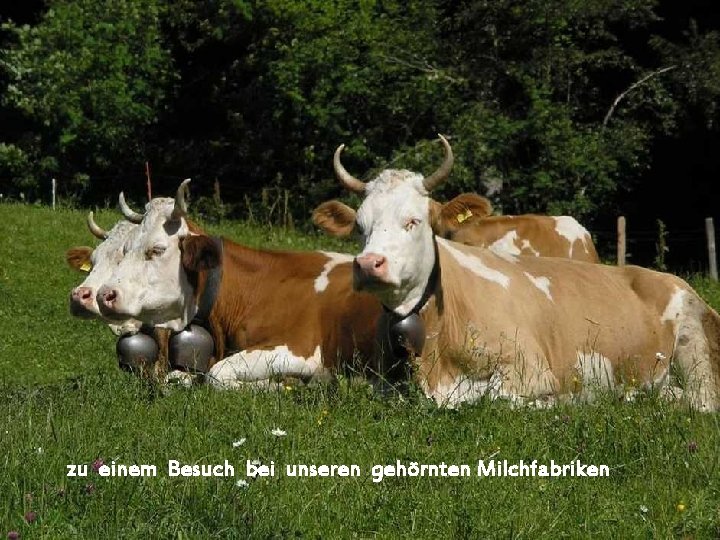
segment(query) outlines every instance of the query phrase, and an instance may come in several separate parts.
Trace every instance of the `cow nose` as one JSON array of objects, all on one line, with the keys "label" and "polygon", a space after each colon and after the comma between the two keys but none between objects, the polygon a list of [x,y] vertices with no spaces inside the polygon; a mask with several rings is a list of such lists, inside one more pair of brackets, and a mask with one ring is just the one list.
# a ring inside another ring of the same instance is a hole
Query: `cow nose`
[{"label": "cow nose", "polygon": [[117,290],[106,286],[102,286],[98,291],[97,296],[98,303],[109,309],[114,309],[117,301],[118,295]]},{"label": "cow nose", "polygon": [[355,263],[366,276],[376,278],[384,278],[387,273],[387,261],[384,256],[373,253],[366,253],[355,258]]},{"label": "cow nose", "polygon": [[90,305],[93,299],[93,289],[89,287],[77,287],[72,290],[71,297],[72,301],[79,303],[85,306]]}]

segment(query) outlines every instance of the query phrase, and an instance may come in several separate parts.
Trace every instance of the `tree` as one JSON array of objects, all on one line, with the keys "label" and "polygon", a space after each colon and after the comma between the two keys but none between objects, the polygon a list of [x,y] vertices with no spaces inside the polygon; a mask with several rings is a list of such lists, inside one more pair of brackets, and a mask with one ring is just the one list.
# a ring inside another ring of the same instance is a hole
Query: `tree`
[{"label": "tree", "polygon": [[98,180],[115,177],[127,170],[129,163],[143,163],[145,129],[154,123],[174,80],[172,61],[161,40],[159,25],[163,7],[158,0],[121,0],[107,4],[86,0],[51,0],[39,23],[33,26],[6,23],[2,29],[12,34],[14,43],[1,52],[0,63],[7,81],[2,104],[20,116],[22,127],[13,139],[0,143],[0,183],[35,192],[43,181],[55,175],[68,193],[78,193],[87,188],[91,177],[98,177],[93,184],[96,196],[103,193],[107,183]]}]

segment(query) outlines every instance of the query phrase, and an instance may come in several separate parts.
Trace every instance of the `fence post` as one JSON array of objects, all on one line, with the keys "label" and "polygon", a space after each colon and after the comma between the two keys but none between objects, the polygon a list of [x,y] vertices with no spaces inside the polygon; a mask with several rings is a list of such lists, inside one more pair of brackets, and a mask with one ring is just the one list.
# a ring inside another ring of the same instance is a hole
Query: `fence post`
[{"label": "fence post", "polygon": [[626,262],[626,221],[625,216],[619,216],[617,222],[617,262],[618,266],[623,266]]},{"label": "fence post", "polygon": [[146,160],[145,166],[145,170],[147,181],[147,193],[148,201],[152,201],[151,179],[149,162],[147,161]]},{"label": "fence post", "polygon": [[707,240],[709,260],[710,274],[711,278],[717,282],[718,278],[717,262],[716,253],[715,238],[713,218],[709,217],[705,220]]},{"label": "fence post", "polygon": [[56,179],[52,177],[51,185],[52,183],[52,209],[55,210],[56,204]]}]

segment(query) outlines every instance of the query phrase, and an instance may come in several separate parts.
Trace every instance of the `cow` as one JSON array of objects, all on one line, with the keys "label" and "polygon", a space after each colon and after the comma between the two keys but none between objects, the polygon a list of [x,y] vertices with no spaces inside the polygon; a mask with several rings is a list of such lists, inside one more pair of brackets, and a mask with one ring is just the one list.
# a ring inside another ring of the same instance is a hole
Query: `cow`
[{"label": "cow", "polygon": [[491,215],[492,207],[487,199],[472,193],[466,193],[458,196],[448,203],[439,207],[437,201],[431,200],[430,205],[434,207],[431,211],[438,216],[435,233],[441,237],[471,246],[485,247],[501,255],[524,255],[550,257],[560,257],[596,263],[600,262],[597,252],[589,232],[571,216],[547,216],[530,214],[516,215]]},{"label": "cow", "polygon": [[131,238],[124,257],[96,294],[101,313],[108,319],[137,319],[148,325],[182,332],[196,316],[213,272],[222,269],[216,296],[205,324],[213,337],[215,350],[206,379],[210,384],[221,387],[239,387],[249,383],[265,383],[280,377],[290,377],[306,381],[332,379],[339,370],[363,369],[362,359],[371,357],[374,350],[376,321],[381,312],[380,304],[371,294],[351,290],[352,256],[321,251],[301,252],[275,251],[250,248],[229,240],[210,237],[187,218],[186,181],[178,188],[175,199],[154,199],[148,204],[137,234]]},{"label": "cow", "polygon": [[342,144],[334,154],[334,170],[342,185],[365,196],[357,212],[346,206],[335,205],[322,225],[332,233],[358,227],[365,245],[353,261],[353,289],[373,293],[397,322],[417,318],[425,333],[414,348],[409,346],[408,362],[415,380],[427,395],[439,403],[452,406],[484,396],[508,398],[513,401],[547,403],[578,396],[591,397],[598,387],[629,391],[643,387],[652,388],[669,397],[683,396],[692,407],[701,410],[717,410],[720,404],[720,317],[679,277],[635,266],[614,267],[558,258],[528,257],[501,257],[491,251],[439,238],[433,233],[433,224],[438,218],[428,195],[448,178],[454,159],[448,140],[441,136],[445,157],[441,167],[428,177],[405,170],[385,170],[367,184],[352,176],[341,164]]},{"label": "cow", "polygon": [[[93,212],[89,213],[86,221],[89,231],[102,242],[94,248],[83,246],[72,247],[66,251],[66,261],[72,269],[88,274],[82,283],[71,290],[69,301],[71,315],[82,318],[99,318],[105,320],[112,332],[119,337],[138,333],[142,326],[141,321],[131,318],[111,321],[104,318],[99,309],[96,298],[97,289],[112,273],[113,268],[117,265],[124,255],[124,246],[138,229],[137,221],[143,216],[131,210],[125,201],[123,193],[119,193],[119,205],[126,218],[119,221],[108,231],[95,223]],[[125,368],[131,368],[142,376],[162,381],[167,374],[167,350],[169,333],[161,329],[152,329],[150,332],[158,345],[158,357],[151,366],[127,363],[120,364]]]}]

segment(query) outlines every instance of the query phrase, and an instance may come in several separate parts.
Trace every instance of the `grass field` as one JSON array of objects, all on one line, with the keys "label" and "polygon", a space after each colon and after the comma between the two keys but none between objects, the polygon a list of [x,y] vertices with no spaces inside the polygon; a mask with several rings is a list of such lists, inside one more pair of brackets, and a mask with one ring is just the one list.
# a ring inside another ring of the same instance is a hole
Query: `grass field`
[{"label": "grass field", "polygon": [[[204,387],[165,393],[117,370],[112,333],[100,322],[76,320],[68,314],[67,294],[82,278],[64,266],[64,252],[70,246],[95,244],[84,226],[85,212],[0,204],[3,233],[0,249],[0,539],[13,530],[25,538],[241,538],[333,538],[337,537],[428,538],[720,538],[720,417],[670,405],[651,396],[629,404],[606,398],[595,404],[562,405],[548,410],[512,409],[502,402],[484,402],[454,410],[439,410],[417,394],[404,400],[377,398],[362,385],[342,381],[338,387],[293,388],[264,393],[212,391]],[[479,478],[475,473],[479,459],[568,463],[579,458],[584,464],[609,465],[609,478]],[[338,249],[340,245],[322,236],[307,237],[249,225],[230,224],[207,229],[252,245],[298,249]],[[370,471],[374,465],[396,463],[469,464],[473,475],[462,478],[389,477],[376,484]],[[66,477],[68,465],[98,462],[157,465],[156,478],[104,478],[89,468],[87,477]],[[358,464],[362,476],[351,478],[293,478],[285,475],[285,464]],[[222,464],[226,460],[236,468],[234,478],[168,477],[167,464],[170,459],[186,464]],[[275,464],[275,477],[252,480],[245,477],[246,459]],[[706,278],[690,280],[713,306],[720,307],[720,287]],[[95,219],[107,228],[120,216],[104,210]]]}]

